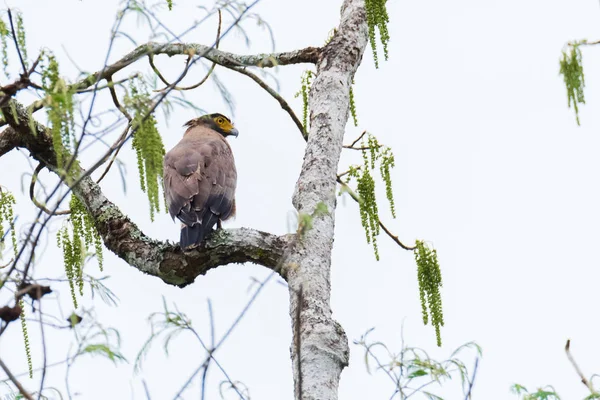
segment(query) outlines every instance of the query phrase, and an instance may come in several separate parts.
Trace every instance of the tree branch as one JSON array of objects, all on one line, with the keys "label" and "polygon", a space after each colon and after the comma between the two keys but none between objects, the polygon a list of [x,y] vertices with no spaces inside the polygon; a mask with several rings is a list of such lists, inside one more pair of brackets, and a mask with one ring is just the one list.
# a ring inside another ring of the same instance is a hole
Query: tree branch
[{"label": "tree branch", "polygon": [[566,343],[565,350],[567,357],[573,366],[576,372],[580,378],[582,383],[589,389],[592,395],[598,395],[592,384],[585,376],[579,367],[575,360],[570,351],[570,338]]},{"label": "tree branch", "polygon": [[23,397],[28,400],[33,400],[33,398],[29,392],[25,389],[12,373],[0,358],[0,367],[6,374],[11,381],[17,388]]},{"label": "tree branch", "polygon": [[9,152],[16,147],[23,147],[23,143],[22,139],[16,131],[13,128],[9,127],[0,132],[0,157]]},{"label": "tree branch", "polygon": [[[119,208],[105,197],[101,189],[83,169],[79,168],[76,172],[81,178],[78,185],[72,188],[73,192],[82,202],[93,219],[106,247],[129,264],[143,272],[160,278],[167,283],[182,287],[192,283],[198,275],[203,275],[212,268],[232,263],[252,262],[272,269],[276,268],[289,240],[289,235],[278,236],[256,230],[244,228],[216,231],[201,248],[184,253],[178,245],[154,240],[145,235]],[[49,130],[44,126],[34,121],[30,124],[28,114],[24,107],[15,100],[11,100],[9,105],[0,108],[6,120],[23,140],[23,146],[29,150],[32,157],[43,163],[52,171],[60,176]],[[32,132],[30,126],[35,127],[36,132]]]},{"label": "tree branch", "polygon": [[225,67],[232,67],[255,66],[263,68],[269,68],[277,66],[304,63],[316,63],[320,57],[321,48],[310,47],[290,52],[250,55],[239,55],[215,49],[205,45],[193,43],[177,43],[165,44],[150,42],[136,48],[118,61],[89,76],[73,85],[77,90],[86,89],[96,82],[114,74],[142,58],[151,55],[165,54],[170,56],[177,55],[187,55],[202,54],[207,59]]}]

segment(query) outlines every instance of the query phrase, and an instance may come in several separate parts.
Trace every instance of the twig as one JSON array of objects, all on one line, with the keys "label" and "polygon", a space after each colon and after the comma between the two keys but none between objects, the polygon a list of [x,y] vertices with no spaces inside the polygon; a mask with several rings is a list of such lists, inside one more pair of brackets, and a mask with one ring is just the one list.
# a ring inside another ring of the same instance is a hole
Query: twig
[{"label": "twig", "polygon": [[8,8],[8,15],[12,34],[14,43],[17,50],[20,62],[23,69],[23,74],[28,77],[28,70],[27,68],[21,52],[14,26],[13,20],[12,13],[10,8]]},{"label": "twig", "polygon": [[591,382],[586,378],[576,362],[570,351],[570,338],[566,343],[565,350],[567,357],[573,366],[580,378],[581,378],[581,382],[589,389],[591,394],[596,395],[600,394],[594,389],[594,388]]},{"label": "twig", "polygon": [[278,101],[283,110],[287,112],[294,122],[300,131],[305,141],[308,140],[308,135],[302,123],[295,114],[292,109],[282,96],[269,86],[261,79],[256,75],[245,68],[236,67],[232,67],[226,66],[228,68],[250,77],[253,80],[276,100]]},{"label": "twig", "polygon": [[49,215],[53,216],[58,215],[67,215],[71,213],[71,210],[54,211],[54,212],[48,209],[35,198],[35,184],[36,184],[39,172],[46,166],[42,163],[39,163],[33,173],[29,189],[29,194],[30,198],[34,205]]},{"label": "twig", "polygon": [[121,113],[126,117],[128,121],[129,121],[133,120],[131,116],[124,107],[120,104],[116,91],[114,87],[115,85],[112,79],[112,75],[108,75],[106,79],[108,88],[109,88],[110,94],[114,104]]},{"label": "twig", "polygon": [[78,94],[83,93],[87,93],[95,91],[97,91],[109,88],[122,84],[132,79],[134,79],[140,77],[140,73],[135,73],[130,76],[126,78],[124,78],[120,80],[108,83],[107,84],[102,86],[98,86],[97,88],[92,88],[82,89],[77,91]]},{"label": "twig", "polygon": [[[352,142],[348,147],[348,148],[352,148],[355,144],[359,142],[367,132],[368,131],[364,130],[359,137]],[[344,147],[346,147],[345,145]]]},{"label": "twig", "polygon": [[[394,241],[402,248],[409,251],[414,251],[416,248],[416,246],[408,246],[403,243],[399,240],[398,236],[394,235],[381,221],[378,217],[378,224],[390,238]],[[362,202],[359,197],[346,183],[341,180],[340,175],[339,174],[337,177],[337,182],[345,188],[352,199],[358,203]]]},{"label": "twig", "polygon": [[369,150],[373,148],[378,148],[382,147],[382,145],[374,146],[368,146],[354,147],[346,145],[344,145],[343,148],[354,150]]},{"label": "twig", "polygon": [[102,181],[109,171],[111,167],[116,159],[122,146],[118,144],[122,142],[126,139],[129,130],[131,126],[129,123],[121,135],[117,140],[113,146],[111,146],[111,149],[116,146],[117,146],[115,151],[109,163],[106,168],[96,182],[98,184]]},{"label": "twig", "polygon": [[17,388],[24,398],[28,400],[33,400],[33,398],[21,384],[11,372],[0,358],[0,368],[2,368],[8,377],[11,381]]},{"label": "twig", "polygon": [[43,319],[42,311],[42,307],[41,296],[42,298],[41,286],[37,285],[36,291],[37,289],[38,307],[40,321],[41,339],[42,342],[43,364],[42,374],[40,382],[40,387],[38,393],[38,399],[36,400],[41,400],[45,381],[47,368],[47,350]]},{"label": "twig", "polygon": [[470,400],[471,398],[471,394],[474,383],[476,376],[478,368],[479,357],[477,357],[475,361],[474,370],[471,378],[469,382],[469,388],[466,394],[465,399],[466,400]]},{"label": "twig", "polygon": [[[174,86],[173,90],[181,91],[185,91],[194,89],[200,86],[206,82],[214,70],[216,66],[216,62],[213,62],[210,68],[205,76],[199,82],[195,84],[190,86],[184,87]],[[220,41],[221,34],[222,20],[222,14],[220,8],[218,11],[219,20],[218,24],[217,35],[215,43],[215,48],[218,49]],[[160,74],[158,70],[154,65],[152,61],[151,54],[150,57],[150,63],[153,69],[158,75],[161,80],[167,85],[167,87],[171,86]],[[157,92],[167,89],[168,88],[154,90]]]},{"label": "twig", "polygon": [[[149,64],[153,70],[153,71],[157,76],[165,85],[170,86],[172,85],[164,78],[164,77],[155,65],[153,59],[154,55],[152,54],[148,54],[148,60]],[[188,57],[188,61],[189,63],[189,59]]]}]

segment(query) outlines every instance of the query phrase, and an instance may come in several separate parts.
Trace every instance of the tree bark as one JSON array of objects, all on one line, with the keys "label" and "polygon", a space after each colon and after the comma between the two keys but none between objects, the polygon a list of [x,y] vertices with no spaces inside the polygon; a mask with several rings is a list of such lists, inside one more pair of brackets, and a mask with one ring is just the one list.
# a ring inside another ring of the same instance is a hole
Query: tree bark
[{"label": "tree bark", "polygon": [[334,237],[334,216],[336,204],[336,180],[344,133],[349,113],[349,92],[354,74],[360,64],[368,38],[364,0],[346,0],[342,7],[340,24],[336,34],[323,50],[317,66],[317,72],[309,95],[310,128],[303,166],[293,195],[293,203],[299,214],[312,214],[320,203],[327,205],[328,213],[313,217],[312,226],[293,247],[286,264],[290,296],[290,313],[293,323],[294,341],[291,348],[296,400],[333,400],[337,398],[340,375],[344,367],[348,365],[349,355],[348,340],[341,326],[331,318],[330,297],[330,276],[331,254]]}]

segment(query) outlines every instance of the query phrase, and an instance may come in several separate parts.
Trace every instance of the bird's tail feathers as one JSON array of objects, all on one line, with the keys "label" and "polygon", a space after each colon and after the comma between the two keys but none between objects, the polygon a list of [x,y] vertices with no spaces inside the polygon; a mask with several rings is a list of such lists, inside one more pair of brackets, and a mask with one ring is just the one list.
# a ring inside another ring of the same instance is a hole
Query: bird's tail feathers
[{"label": "bird's tail feathers", "polygon": [[217,223],[218,218],[219,217],[209,212],[204,215],[201,224],[195,224],[191,226],[182,225],[180,236],[180,245],[182,249],[190,249],[199,246],[201,243],[212,230],[213,226]]}]

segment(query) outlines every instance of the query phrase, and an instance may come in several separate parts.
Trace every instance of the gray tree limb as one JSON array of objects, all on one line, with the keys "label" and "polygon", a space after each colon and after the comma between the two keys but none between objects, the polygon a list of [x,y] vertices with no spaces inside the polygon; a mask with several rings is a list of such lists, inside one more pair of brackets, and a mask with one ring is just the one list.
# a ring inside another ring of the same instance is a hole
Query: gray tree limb
[{"label": "gray tree limb", "polygon": [[349,92],[354,74],[360,64],[368,38],[364,0],[345,0],[342,7],[340,24],[336,34],[323,50],[317,66],[317,72],[309,94],[310,128],[304,161],[293,198],[293,203],[299,214],[312,214],[320,203],[327,205],[328,213],[313,217],[312,226],[292,250],[288,260],[288,281],[290,293],[290,314],[294,327],[294,344],[291,351],[297,400],[334,400],[338,398],[338,389],[341,372],[349,363],[349,350],[347,337],[341,326],[333,320],[330,305],[330,277],[331,255],[334,237],[336,198],[336,182],[339,158],[343,147],[343,137],[349,114]]},{"label": "gray tree limb", "polygon": [[[119,208],[105,197],[99,185],[94,182],[91,177],[86,176],[73,188],[73,192],[83,203],[93,219],[106,247],[129,264],[143,272],[161,278],[164,282],[182,287],[192,283],[197,276],[203,275],[212,268],[232,263],[252,262],[272,269],[276,268],[284,252],[289,240],[289,236],[278,236],[248,228],[222,230],[212,235],[202,248],[184,253],[178,245],[154,240],[145,235]],[[28,113],[22,105],[13,99],[0,109],[10,127],[0,133],[0,143],[11,143],[28,149],[32,157],[43,163],[52,171],[61,176],[56,164],[56,157],[48,129],[41,124],[34,122],[36,131],[34,134],[30,127]],[[86,175],[86,171],[79,168],[77,175],[82,176]],[[15,132],[22,142],[16,143],[14,138]]]},{"label": "gray tree limb", "polygon": [[22,147],[22,141],[20,137],[17,132],[13,129],[9,127],[0,133],[0,157],[7,153],[16,147]]},{"label": "gray tree limb", "polygon": [[76,90],[85,89],[121,70],[145,56],[163,54],[170,56],[177,55],[203,55],[206,59],[226,67],[234,67],[255,66],[263,68],[302,63],[314,63],[318,61],[321,49],[313,47],[309,47],[289,52],[251,55],[239,55],[219,50],[205,45],[193,43],[178,43],[166,44],[150,42],[139,46],[118,61],[89,76],[73,85]]}]

